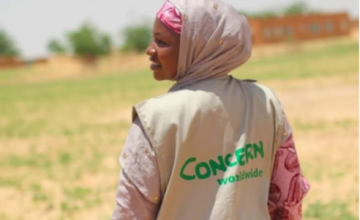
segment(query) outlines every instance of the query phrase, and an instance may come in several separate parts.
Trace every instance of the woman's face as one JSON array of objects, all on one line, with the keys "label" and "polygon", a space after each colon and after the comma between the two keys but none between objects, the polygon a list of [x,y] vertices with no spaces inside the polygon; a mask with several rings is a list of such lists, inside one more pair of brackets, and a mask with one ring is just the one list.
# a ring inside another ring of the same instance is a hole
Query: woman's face
[{"label": "woman's face", "polygon": [[150,68],[153,72],[155,79],[160,81],[163,80],[172,80],[176,78],[177,72],[179,55],[180,39],[180,35],[167,28],[159,19],[155,19],[153,30],[153,40],[148,47],[146,52],[150,57],[151,64]]}]

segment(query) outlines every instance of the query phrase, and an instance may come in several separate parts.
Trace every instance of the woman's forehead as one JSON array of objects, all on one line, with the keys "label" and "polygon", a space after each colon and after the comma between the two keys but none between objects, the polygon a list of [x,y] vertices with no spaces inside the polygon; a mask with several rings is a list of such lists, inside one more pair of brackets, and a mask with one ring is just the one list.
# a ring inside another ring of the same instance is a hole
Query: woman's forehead
[{"label": "woman's forehead", "polygon": [[176,33],[175,33],[163,24],[159,19],[155,19],[153,29],[153,34],[154,36],[171,37],[175,37]]}]

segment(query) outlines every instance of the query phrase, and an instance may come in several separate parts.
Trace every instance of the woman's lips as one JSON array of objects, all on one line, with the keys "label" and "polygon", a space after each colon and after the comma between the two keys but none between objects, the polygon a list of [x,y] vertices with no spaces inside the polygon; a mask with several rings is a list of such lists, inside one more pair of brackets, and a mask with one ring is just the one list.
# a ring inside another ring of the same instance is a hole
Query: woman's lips
[{"label": "woman's lips", "polygon": [[162,66],[160,64],[152,63],[150,67],[151,70],[154,70]]},{"label": "woman's lips", "polygon": [[157,68],[161,67],[161,64],[157,63],[155,58],[154,57],[150,57],[150,61],[152,61],[152,63],[150,67],[151,70],[155,70]]}]

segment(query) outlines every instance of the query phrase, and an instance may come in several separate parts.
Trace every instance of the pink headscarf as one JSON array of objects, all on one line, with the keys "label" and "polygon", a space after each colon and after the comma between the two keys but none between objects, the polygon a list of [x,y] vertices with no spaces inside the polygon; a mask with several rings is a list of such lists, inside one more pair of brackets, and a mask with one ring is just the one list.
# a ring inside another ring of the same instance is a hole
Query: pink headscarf
[{"label": "pink headscarf", "polygon": [[237,11],[234,7],[222,0],[166,0],[165,4],[157,14],[157,18],[165,25],[176,33],[180,34],[180,47],[177,76],[173,79],[177,82],[169,91],[177,91],[189,85],[206,79],[222,77],[227,75],[233,70],[244,64],[251,57],[252,43],[250,29],[247,19]]},{"label": "pink headscarf", "polygon": [[182,29],[182,23],[181,14],[179,10],[175,8],[175,6],[168,1],[166,1],[162,7],[158,12],[157,14],[157,18],[170,29],[177,33],[178,34],[180,34]]}]

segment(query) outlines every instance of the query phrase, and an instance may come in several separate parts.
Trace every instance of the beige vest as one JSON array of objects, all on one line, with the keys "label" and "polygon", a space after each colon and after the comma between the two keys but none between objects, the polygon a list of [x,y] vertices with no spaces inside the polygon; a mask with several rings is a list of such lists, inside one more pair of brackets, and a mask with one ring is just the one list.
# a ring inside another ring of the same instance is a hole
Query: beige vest
[{"label": "beige vest", "polygon": [[146,101],[135,106],[134,117],[139,116],[141,122],[157,155],[161,181],[161,206],[157,220],[270,220],[267,206],[270,181],[274,158],[282,133],[283,122],[281,106],[274,94],[269,88],[254,83],[237,80],[228,76],[208,80],[188,86],[179,91],[169,93]]}]

